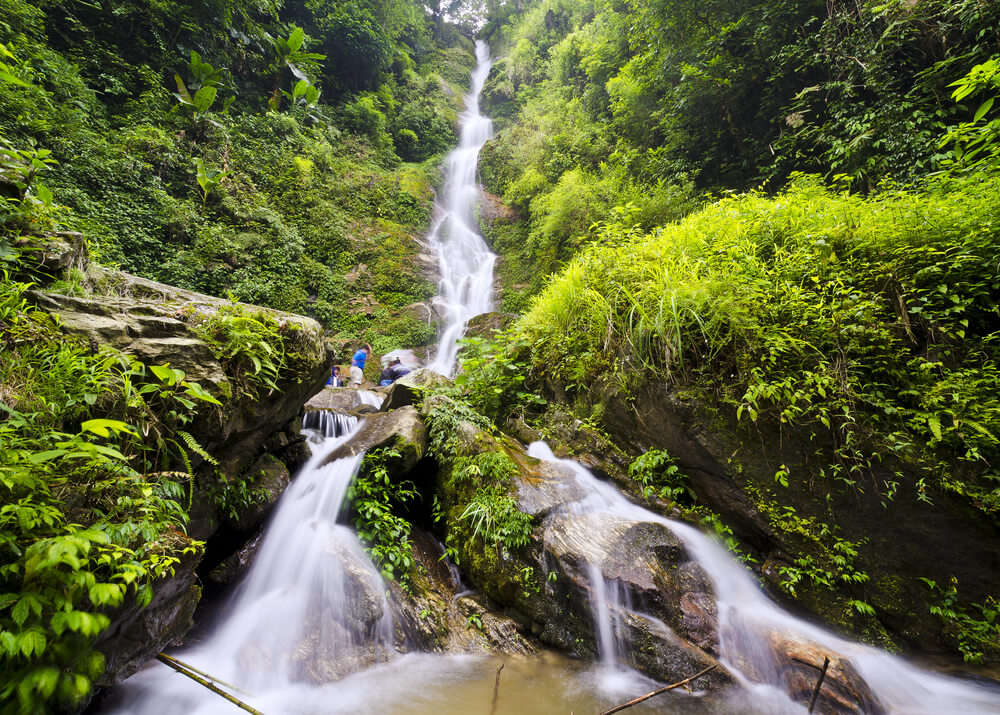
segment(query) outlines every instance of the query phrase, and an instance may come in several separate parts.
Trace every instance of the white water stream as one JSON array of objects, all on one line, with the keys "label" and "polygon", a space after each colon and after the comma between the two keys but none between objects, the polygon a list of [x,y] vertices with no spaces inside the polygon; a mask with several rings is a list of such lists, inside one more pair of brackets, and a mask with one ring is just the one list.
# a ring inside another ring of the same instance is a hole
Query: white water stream
[{"label": "white water stream", "polygon": [[492,132],[492,121],[479,112],[479,96],[491,68],[488,45],[478,40],[476,44],[477,65],[472,75],[470,93],[465,97],[466,108],[460,117],[461,129],[459,146],[449,154],[445,162],[445,180],[440,199],[435,206],[435,217],[428,239],[438,258],[440,279],[439,294],[434,301],[445,318],[435,357],[427,367],[449,377],[454,371],[459,341],[463,336],[468,319],[492,310],[493,268],[496,259],[477,230],[474,209],[480,197],[477,170],[479,153]]},{"label": "white water stream", "polygon": [[[770,632],[790,635],[814,642],[849,659],[889,712],[910,715],[970,715],[1000,712],[1000,691],[928,672],[882,651],[843,639],[785,613],[764,594],[749,572],[717,542],[688,525],[659,516],[627,500],[613,485],[600,481],[584,467],[571,460],[556,458],[546,443],[537,441],[528,449],[531,456],[558,464],[568,480],[574,482],[581,498],[561,508],[575,514],[602,513],[632,521],[658,523],[670,529],[684,544],[712,581],[717,600],[720,636],[720,660],[760,702],[766,702],[769,713],[802,713],[805,709],[784,696],[783,683],[767,636]],[[613,598],[616,593],[613,583],[606,582],[597,564],[591,564],[592,605],[602,661],[607,662],[608,655],[626,648],[611,614],[629,609],[628,604]]]},{"label": "white water stream", "polygon": [[[361,454],[322,465],[323,459],[358,430],[357,423],[340,437],[320,437],[312,456],[281,499],[250,570],[225,609],[227,616],[201,645],[174,655],[230,685],[229,690],[265,712],[287,711],[287,705],[322,686],[309,684],[333,679],[331,674],[346,661],[361,665],[386,660],[393,654],[391,611],[380,574],[364,552],[352,528],[336,523],[346,491],[360,464]],[[122,712],[161,715],[226,712],[233,707],[202,687],[158,663],[128,680],[124,687]],[[332,434],[342,427],[343,420],[331,419],[317,426]],[[374,611],[379,617],[366,617]]]}]

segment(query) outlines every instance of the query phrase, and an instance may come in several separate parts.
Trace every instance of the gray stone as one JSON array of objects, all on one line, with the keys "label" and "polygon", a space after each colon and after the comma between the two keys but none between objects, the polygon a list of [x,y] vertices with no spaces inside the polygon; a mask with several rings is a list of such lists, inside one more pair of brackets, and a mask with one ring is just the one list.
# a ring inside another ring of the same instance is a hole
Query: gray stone
[{"label": "gray stone", "polygon": [[358,431],[346,442],[328,455],[322,463],[327,464],[344,457],[357,455],[377,448],[390,446],[400,452],[401,457],[396,468],[400,474],[407,472],[425,455],[427,447],[427,431],[423,421],[416,409],[410,406],[384,413],[376,413],[366,416]]},{"label": "gray stone", "polygon": [[263,536],[263,531],[259,531],[236,552],[228,557],[215,567],[208,575],[211,580],[220,585],[229,585],[235,583],[248,571],[261,544]]},{"label": "gray stone", "polygon": [[411,533],[414,560],[419,566],[414,572],[411,590],[405,591],[394,582],[390,583],[397,631],[397,649],[404,651],[415,650],[427,652],[483,654],[507,654],[526,655],[536,653],[538,647],[523,635],[515,621],[491,608],[483,596],[469,593],[457,578],[457,571],[450,570],[443,560],[443,549],[429,534],[415,527]]},{"label": "gray stone", "polygon": [[134,588],[124,603],[109,614],[112,623],[97,638],[95,645],[105,656],[105,673],[96,683],[98,687],[107,687],[130,676],[157,653],[180,638],[190,629],[195,608],[200,598],[201,590],[196,581],[195,568],[201,556],[189,554],[182,557],[172,576],[153,582],[153,596],[149,604],[144,606],[136,601]]},{"label": "gray stone", "polygon": [[388,387],[385,399],[380,409],[385,412],[397,409],[404,406],[416,404],[421,401],[424,389],[445,385],[450,382],[447,378],[427,368],[420,368],[405,375]]},{"label": "gray stone", "polygon": [[360,390],[349,387],[337,387],[325,386],[304,404],[306,409],[323,410],[330,410],[335,412],[350,413],[358,411],[362,406],[368,406],[361,397],[361,392],[374,392],[378,394],[383,394],[384,390],[379,388]]}]

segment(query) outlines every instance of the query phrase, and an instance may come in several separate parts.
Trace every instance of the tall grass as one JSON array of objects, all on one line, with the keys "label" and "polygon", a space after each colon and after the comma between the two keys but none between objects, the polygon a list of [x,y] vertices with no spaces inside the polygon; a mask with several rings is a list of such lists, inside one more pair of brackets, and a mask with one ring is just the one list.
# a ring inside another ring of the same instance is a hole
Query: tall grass
[{"label": "tall grass", "polygon": [[[537,297],[516,328],[530,348],[531,375],[574,392],[600,379],[627,393],[648,382],[699,389],[736,409],[741,419],[766,417],[833,431],[840,445],[873,444],[934,473],[937,482],[972,495],[978,507],[994,513],[1000,505],[989,466],[999,456],[1000,414],[995,366],[999,364],[1000,306],[1000,177],[987,176],[941,179],[918,190],[889,190],[870,199],[832,192],[813,177],[799,177],[781,194],[772,198],[752,193],[720,200],[683,220],[636,237],[631,227],[611,222],[597,228],[593,245],[582,253]],[[973,464],[977,476],[960,485],[946,477],[954,458]],[[850,457],[864,462],[872,457],[852,447]]]}]

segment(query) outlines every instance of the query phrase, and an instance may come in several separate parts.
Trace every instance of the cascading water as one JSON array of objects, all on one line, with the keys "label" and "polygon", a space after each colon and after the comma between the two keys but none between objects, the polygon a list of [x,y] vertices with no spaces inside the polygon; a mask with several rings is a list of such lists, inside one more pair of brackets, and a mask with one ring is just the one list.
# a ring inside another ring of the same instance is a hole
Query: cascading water
[{"label": "cascading water", "polygon": [[[323,459],[352,435],[358,426],[341,437],[323,440],[282,498],[251,569],[226,610],[228,617],[203,644],[177,656],[230,685],[237,695],[265,712],[287,711],[289,703],[352,671],[388,658],[393,651],[391,611],[380,574],[364,552],[352,529],[336,523],[347,489],[361,461],[361,454],[322,465]],[[229,705],[204,688],[158,664],[129,680],[125,686],[123,712],[163,715],[228,711]],[[324,425],[336,429],[332,419]]]},{"label": "cascading water", "polygon": [[[889,712],[911,715],[968,715],[1000,712],[1000,695],[997,691],[931,673],[912,666],[898,658],[864,645],[847,641],[793,617],[782,610],[764,594],[747,571],[719,544],[690,526],[664,518],[630,502],[612,485],[602,482],[575,461],[556,458],[546,443],[536,442],[528,449],[531,456],[557,464],[574,486],[566,491],[577,497],[562,508],[580,518],[598,512],[634,522],[653,522],[667,527],[681,540],[712,581],[717,600],[720,636],[720,660],[755,697],[769,702],[769,712],[802,712],[803,708],[786,699],[772,648],[766,639],[769,633],[791,634],[818,644],[849,659]],[[596,562],[591,564],[592,604],[601,653],[609,652],[616,646],[608,640],[615,631],[612,614],[623,606],[608,607],[609,586]]]},{"label": "cascading water", "polygon": [[472,75],[471,90],[466,97],[466,108],[461,117],[460,145],[448,155],[445,164],[445,181],[440,201],[435,206],[435,217],[428,239],[438,258],[440,276],[439,293],[434,302],[445,312],[445,320],[435,357],[428,367],[442,375],[451,375],[454,369],[460,338],[470,317],[492,310],[493,270],[496,257],[475,228],[474,208],[479,197],[479,186],[476,179],[479,152],[492,133],[491,120],[479,113],[479,97],[491,67],[488,46],[480,40],[476,42],[477,66]]},{"label": "cascading water", "polygon": [[359,419],[351,415],[325,410],[312,410],[305,413],[303,420],[303,430],[312,431],[319,439],[343,436],[353,431],[357,425]]}]

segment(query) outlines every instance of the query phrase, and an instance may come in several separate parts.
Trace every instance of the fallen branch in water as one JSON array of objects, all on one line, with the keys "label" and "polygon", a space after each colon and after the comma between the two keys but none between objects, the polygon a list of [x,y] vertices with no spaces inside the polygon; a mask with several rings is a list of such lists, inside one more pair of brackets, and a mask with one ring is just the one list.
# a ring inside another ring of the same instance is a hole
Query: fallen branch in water
[{"label": "fallen branch in water", "polygon": [[504,667],[504,663],[501,663],[496,672],[496,678],[490,715],[495,715],[497,706],[500,680],[500,674]]},{"label": "fallen branch in water", "polygon": [[714,664],[691,676],[676,683],[661,688],[605,711],[600,715],[610,715],[640,703],[662,693],[675,689],[696,679],[716,668],[718,664]]},{"label": "fallen branch in water", "polygon": [[[226,692],[213,683],[203,678],[196,674],[201,672],[186,664],[164,653],[157,654],[157,659],[177,672],[191,679],[227,700],[238,707],[255,715],[265,715],[232,695]],[[213,678],[211,679],[221,683],[222,681]]]},{"label": "fallen branch in water", "polygon": [[252,697],[250,693],[232,684],[222,680],[187,663],[164,653],[160,653],[161,658],[157,657],[162,661],[165,659],[199,675],[215,683],[222,685],[229,689],[241,694]]},{"label": "fallen branch in water", "polygon": [[812,695],[808,709],[808,713],[812,713],[829,665],[830,661],[828,657],[825,657],[823,666],[819,678]]}]

